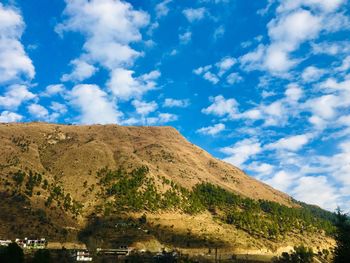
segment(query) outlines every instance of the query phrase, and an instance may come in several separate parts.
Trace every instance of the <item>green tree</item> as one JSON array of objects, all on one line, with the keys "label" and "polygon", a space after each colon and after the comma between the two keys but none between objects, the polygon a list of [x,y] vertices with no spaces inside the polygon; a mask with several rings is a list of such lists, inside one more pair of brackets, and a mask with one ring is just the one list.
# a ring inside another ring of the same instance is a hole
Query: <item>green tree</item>
[{"label": "green tree", "polygon": [[340,209],[337,209],[337,221],[336,225],[337,227],[337,231],[335,237],[337,245],[334,252],[334,263],[346,263],[350,262],[350,223],[349,218],[346,214],[342,213]]},{"label": "green tree", "polygon": [[51,259],[50,251],[46,249],[40,249],[35,252],[34,257],[32,263],[48,263],[52,262]]},{"label": "green tree", "polygon": [[313,261],[314,254],[311,248],[306,248],[305,246],[301,245],[302,246],[294,247],[294,251],[290,253],[290,254],[286,252],[282,253],[282,256],[278,258],[273,262],[278,263],[312,263]]},{"label": "green tree", "polygon": [[0,262],[13,263],[23,263],[24,261],[24,255],[23,251],[21,247],[19,247],[17,243],[13,242],[14,243],[9,244],[6,248],[2,249],[0,253]]}]

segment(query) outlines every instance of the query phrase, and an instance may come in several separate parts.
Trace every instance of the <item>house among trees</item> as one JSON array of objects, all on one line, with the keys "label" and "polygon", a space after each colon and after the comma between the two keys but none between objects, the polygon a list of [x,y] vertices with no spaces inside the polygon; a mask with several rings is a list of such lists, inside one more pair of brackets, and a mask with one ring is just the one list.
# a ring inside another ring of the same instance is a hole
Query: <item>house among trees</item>
[{"label": "house among trees", "polygon": [[7,246],[13,242],[10,240],[0,240],[0,246]]},{"label": "house among trees", "polygon": [[15,241],[21,248],[26,249],[42,249],[46,248],[47,244],[47,241],[44,239],[46,238],[36,239],[30,239],[26,238],[24,239],[20,239],[16,238]]}]

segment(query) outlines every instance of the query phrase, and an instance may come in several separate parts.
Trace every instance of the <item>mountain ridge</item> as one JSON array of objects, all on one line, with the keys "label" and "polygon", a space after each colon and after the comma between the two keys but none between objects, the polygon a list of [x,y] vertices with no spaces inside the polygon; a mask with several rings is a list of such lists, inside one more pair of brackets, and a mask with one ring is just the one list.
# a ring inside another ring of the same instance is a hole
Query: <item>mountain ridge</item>
[{"label": "mountain ridge", "polygon": [[[333,242],[326,232],[332,227],[306,208],[293,201],[291,197],[247,175],[238,168],[214,158],[210,154],[189,142],[173,127],[130,127],[114,125],[87,125],[83,126],[40,123],[23,123],[19,124],[0,124],[0,141],[3,146],[0,150],[0,190],[7,200],[2,204],[4,211],[14,211],[13,205],[19,208],[14,214],[25,213],[36,224],[26,230],[25,222],[11,222],[11,217],[3,215],[0,219],[3,225],[0,229],[0,236],[12,233],[12,236],[19,233],[14,224],[23,226],[23,234],[29,233],[33,230],[61,241],[74,240],[78,237],[86,243],[100,235],[105,236],[109,234],[103,226],[113,227],[113,222],[126,221],[132,226],[140,224],[139,218],[147,213],[147,224],[142,226],[153,235],[137,232],[131,227],[124,242],[145,246],[147,242],[159,247],[165,244],[173,246],[189,242],[206,247],[217,239],[218,245],[239,248],[246,247],[250,242],[253,248],[267,248],[276,251],[282,246],[288,247],[299,242],[321,247],[331,247]],[[190,222],[189,217],[194,219],[192,226],[183,225],[179,221]],[[275,220],[281,216],[285,222],[281,225]],[[306,237],[303,233],[303,229],[311,232]],[[232,239],[232,235],[240,236],[240,240]],[[111,241],[119,238],[111,235]],[[220,233],[220,242],[215,236]]]}]

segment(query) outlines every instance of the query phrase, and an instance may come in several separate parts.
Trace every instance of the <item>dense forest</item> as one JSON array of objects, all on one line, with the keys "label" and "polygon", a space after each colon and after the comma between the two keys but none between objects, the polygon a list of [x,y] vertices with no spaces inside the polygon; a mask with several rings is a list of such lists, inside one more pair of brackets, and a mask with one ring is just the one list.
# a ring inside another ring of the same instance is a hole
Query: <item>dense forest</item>
[{"label": "dense forest", "polygon": [[336,218],[334,214],[317,207],[298,202],[294,203],[300,207],[288,207],[274,202],[263,200],[255,200],[237,195],[211,183],[205,183],[197,184],[191,191],[165,178],[160,178],[164,188],[166,190],[162,192],[158,190],[155,180],[146,176],[149,171],[147,167],[143,166],[130,172],[127,172],[121,169],[114,171],[107,169],[103,169],[98,172],[99,183],[104,191],[101,195],[109,200],[113,199],[104,205],[98,207],[98,212],[103,212],[108,216],[113,210],[124,211],[130,210],[135,211],[152,211],[177,209],[190,214],[196,214],[207,210],[212,213],[214,217],[221,221],[232,225],[247,232],[252,235],[275,240],[283,238],[283,236],[291,232],[319,232],[323,231],[329,235],[334,233],[335,229],[334,223]]}]

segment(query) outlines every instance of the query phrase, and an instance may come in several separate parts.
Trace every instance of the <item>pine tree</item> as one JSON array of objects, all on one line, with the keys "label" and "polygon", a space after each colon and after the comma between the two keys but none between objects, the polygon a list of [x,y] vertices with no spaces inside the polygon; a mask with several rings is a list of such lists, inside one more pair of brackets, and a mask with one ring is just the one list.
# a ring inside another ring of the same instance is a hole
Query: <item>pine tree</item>
[{"label": "pine tree", "polygon": [[349,263],[350,261],[350,223],[349,218],[346,214],[342,213],[340,209],[338,209],[337,212],[337,230],[335,238],[336,239],[337,247],[335,248],[334,257],[334,263]]}]

